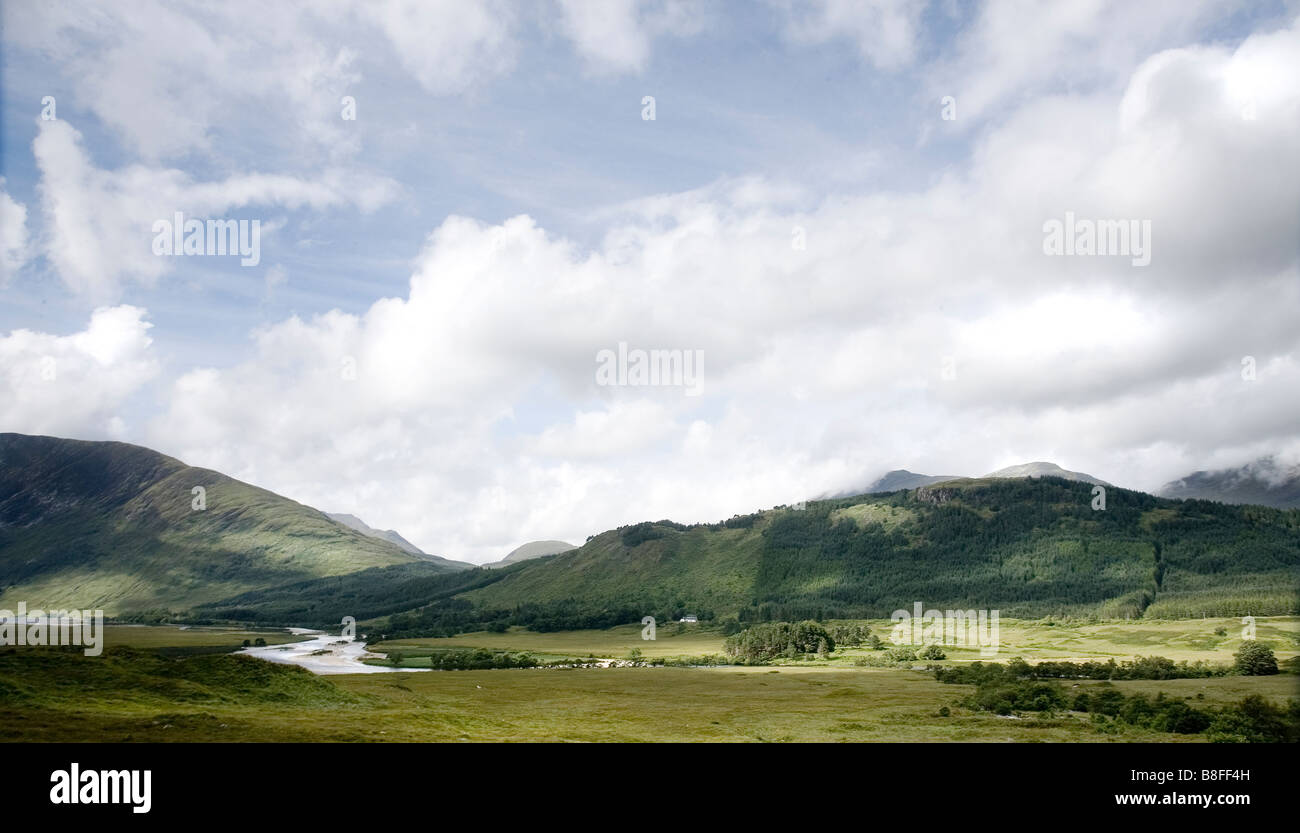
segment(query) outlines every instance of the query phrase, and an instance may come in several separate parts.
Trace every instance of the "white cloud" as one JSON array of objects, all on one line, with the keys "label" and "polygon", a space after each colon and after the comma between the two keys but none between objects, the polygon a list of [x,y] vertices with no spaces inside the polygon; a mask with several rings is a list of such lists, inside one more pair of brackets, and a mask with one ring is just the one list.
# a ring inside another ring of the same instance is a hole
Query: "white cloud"
[{"label": "white cloud", "polygon": [[29,257],[26,206],[13,200],[4,189],[5,180],[0,176],[0,287],[4,287],[12,275],[18,271],[26,262]]},{"label": "white cloud", "polygon": [[[921,192],[831,197],[802,210],[781,184],[749,179],[639,201],[603,216],[609,232],[590,252],[520,216],[495,226],[452,216],[430,235],[404,298],[381,298],[364,313],[287,319],[257,334],[255,358],[233,368],[194,370],[175,383],[168,411],[151,428],[152,444],[191,462],[220,468],[314,505],[354,512],[439,554],[485,562],[532,538],[571,538],[645,518],[708,520],[861,484],[888,468],[975,475],[1012,462],[1047,458],[1122,485],[1152,489],[1202,460],[1295,446],[1300,377],[1295,200],[1300,79],[1300,25],[1239,46],[1153,55],[1116,92],[1031,98],[982,138],[967,169],[950,171]],[[1042,222],[1069,209],[1089,216],[1150,218],[1154,232],[1152,265],[1135,269],[1126,258],[1049,258],[1042,253]],[[621,341],[643,348],[705,350],[704,396],[691,398],[674,389],[597,387],[594,354]],[[1242,78],[1269,78],[1252,121],[1229,105]],[[1239,375],[1242,355],[1256,356],[1260,373],[1252,383]],[[807,249],[790,245],[795,225],[807,229]],[[940,361],[951,354],[958,377],[944,381]],[[1233,160],[1229,175],[1214,174],[1223,159]]]},{"label": "white cloud", "polygon": [[585,61],[588,71],[597,74],[639,73],[646,69],[654,40],[663,35],[684,36],[696,33],[702,27],[701,8],[695,4],[687,4],[669,0],[559,0],[560,28]]},{"label": "white cloud", "polygon": [[187,218],[223,218],[227,212],[238,212],[244,219],[255,206],[294,209],[306,207],[319,210],[350,205],[369,212],[395,197],[399,187],[390,179],[329,170],[312,179],[254,173],[231,176],[219,181],[197,182],[183,170],[134,165],[111,171],[97,168],[82,145],[81,134],[63,120],[42,121],[32,148],[42,177],[38,188],[45,221],[44,252],[68,287],[97,301],[112,301],[125,281],[151,282],[175,268],[174,258],[153,255],[153,223],[182,211]]},{"label": "white cloud", "polygon": [[913,0],[815,0],[809,3],[792,3],[786,0],[778,3],[786,16],[786,34],[793,42],[810,45],[819,45],[838,38],[846,38],[854,44],[865,61],[882,70],[896,70],[910,64],[915,56],[920,27],[920,19],[927,4]]},{"label": "white cloud", "polygon": [[218,4],[184,0],[174,3],[144,1],[115,5],[81,2],[4,5],[4,37],[8,43],[48,56],[73,85],[75,101],[122,137],[128,146],[149,162],[199,151],[223,158],[231,149],[229,124],[272,143],[299,159],[338,161],[355,155],[362,148],[356,131],[340,118],[340,98],[354,92],[363,79],[362,68],[386,70],[389,55],[427,90],[440,94],[457,94],[509,71],[515,63],[514,10],[499,0],[385,0],[361,3],[240,0]]},{"label": "white cloud", "polygon": [[384,0],[376,3],[364,3],[355,8],[359,17],[376,25],[384,32],[403,67],[429,91],[440,94],[457,93],[511,70],[514,65],[516,48],[514,33],[517,24],[514,8],[499,0]]},{"label": "white cloud", "polygon": [[149,327],[142,309],[126,306],[95,309],[85,330],[64,337],[21,329],[0,337],[0,430],[26,433],[96,438],[121,436],[128,424],[120,412],[127,399],[158,374],[160,368],[150,349]]},{"label": "white cloud", "polygon": [[930,72],[936,99],[947,94],[956,97],[958,111],[957,128],[976,123],[994,111],[1033,94],[1068,90],[1080,92],[1102,89],[1110,91],[1123,84],[1138,63],[1159,49],[1183,45],[1212,20],[1221,19],[1235,3],[1224,4],[1221,0],[1152,0],[1136,3],[1119,0],[1080,0],[1066,3],[1038,2],[1031,0],[990,0],[980,5],[969,25],[963,29],[949,53],[940,53],[939,62]]}]

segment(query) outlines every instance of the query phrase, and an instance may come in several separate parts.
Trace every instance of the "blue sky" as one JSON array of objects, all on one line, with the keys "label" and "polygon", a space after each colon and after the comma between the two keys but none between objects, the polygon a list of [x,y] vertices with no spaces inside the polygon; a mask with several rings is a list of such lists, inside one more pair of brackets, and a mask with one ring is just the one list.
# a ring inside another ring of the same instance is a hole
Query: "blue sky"
[{"label": "blue sky", "polygon": [[[432,553],[489,561],[530,538],[573,538],[650,516],[702,521],[863,483],[889,468],[971,474],[1041,458],[1144,489],[1191,470],[1295,451],[1295,354],[1296,228],[1296,2],[1242,3],[668,2],[482,3],[290,4],[5,4],[0,100],[6,259],[0,286],[0,429],[137,442],[401,533]],[[1043,259],[1040,224],[1069,210],[1152,221],[1158,254],[1141,274],[1116,262]],[[594,386],[591,355],[621,340],[647,348],[705,350],[707,395]],[[152,258],[150,223],[175,211],[262,223],[261,264],[220,257]],[[359,386],[333,384],[337,362],[353,358],[365,366]],[[1199,231],[1215,205],[1243,207],[1214,234]],[[1242,391],[1239,365],[1249,354],[1265,383]],[[1185,426],[1187,408],[1213,408],[1223,417]],[[32,375],[47,355],[63,369],[54,382]],[[965,369],[956,380],[935,377],[943,357]],[[356,121],[340,118],[341,96],[356,98]],[[42,97],[56,98],[57,120],[41,121]],[[1207,319],[1205,293],[1231,291]],[[941,118],[944,95],[955,98],[956,120]],[[655,121],[641,118],[645,95],[655,96]]]}]

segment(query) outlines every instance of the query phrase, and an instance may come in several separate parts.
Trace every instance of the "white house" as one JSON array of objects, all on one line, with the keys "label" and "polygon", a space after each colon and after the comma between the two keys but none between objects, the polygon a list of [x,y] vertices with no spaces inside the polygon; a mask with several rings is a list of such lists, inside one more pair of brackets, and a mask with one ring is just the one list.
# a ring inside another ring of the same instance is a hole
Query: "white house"
[{"label": "white house", "polygon": [[683,616],[679,621],[682,623],[697,623],[698,619],[696,615],[688,615]]}]

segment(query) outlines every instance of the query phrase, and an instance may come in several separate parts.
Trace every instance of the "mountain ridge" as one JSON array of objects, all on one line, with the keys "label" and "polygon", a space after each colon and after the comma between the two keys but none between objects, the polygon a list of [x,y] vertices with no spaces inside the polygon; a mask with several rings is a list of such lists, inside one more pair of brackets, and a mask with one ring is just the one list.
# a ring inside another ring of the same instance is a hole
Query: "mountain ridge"
[{"label": "mountain ridge", "polygon": [[389,541],[405,551],[417,556],[424,556],[428,555],[410,542],[394,530],[379,530],[371,527],[358,517],[349,513],[339,513],[325,512],[327,517],[367,536]]},{"label": "mountain ridge", "polygon": [[[21,600],[33,607],[99,608],[111,614],[152,609],[179,609],[277,583],[322,577],[418,560],[392,543],[362,535],[308,506],[212,470],[193,467],[146,447],[111,441],[88,441],[6,433],[0,435],[0,608]],[[449,561],[438,568],[461,569]]]}]

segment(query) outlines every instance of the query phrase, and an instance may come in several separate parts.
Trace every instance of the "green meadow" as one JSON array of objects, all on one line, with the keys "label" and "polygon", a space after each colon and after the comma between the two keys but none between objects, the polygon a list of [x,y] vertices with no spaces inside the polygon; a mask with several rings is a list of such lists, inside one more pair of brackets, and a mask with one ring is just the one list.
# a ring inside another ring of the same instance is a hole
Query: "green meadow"
[{"label": "green meadow", "polygon": [[[1086,623],[1045,620],[1001,620],[999,630],[1001,649],[996,657],[981,657],[978,648],[944,647],[950,661],[1004,661],[1018,655],[1030,661],[1048,659],[1131,659],[1136,656],[1162,656],[1175,660],[1229,663],[1242,644],[1243,626],[1239,618],[1119,621],[1104,623]],[[645,658],[687,657],[721,653],[725,637],[720,630],[703,625],[668,623],[657,628],[655,641],[643,640],[641,625],[618,626],[610,629],[538,633],[515,627],[503,633],[475,632],[448,638],[420,638],[393,640],[370,646],[376,652],[399,651],[411,667],[419,667],[418,658],[433,650],[451,648],[481,648],[532,652],[545,659],[621,658],[638,649]],[[1255,625],[1257,639],[1271,644],[1280,662],[1300,653],[1300,617],[1257,617]],[[874,653],[867,649],[852,648],[837,650],[829,661],[815,661],[815,665],[852,665],[856,658]],[[871,631],[887,643],[893,623],[888,620],[861,620],[871,627]]]},{"label": "green meadow", "polygon": [[[1123,741],[1198,742],[1200,738],[1127,727],[1103,734],[1082,714],[999,716],[958,706],[973,687],[938,683],[930,674],[908,668],[865,668],[852,664],[859,651],[837,652],[832,659],[773,666],[529,669],[362,674],[318,677],[303,669],[223,654],[246,639],[288,640],[288,634],[238,628],[109,627],[105,655],[94,659],[68,649],[0,649],[0,739],[8,741],[624,741],[825,742],[856,741],[1110,742]],[[1156,655],[1227,663],[1240,640],[1240,621],[1228,620],[1087,624],[1003,622],[1001,635],[1008,646],[997,659],[1066,657],[1099,658]],[[723,635],[700,626],[661,627],[654,642],[640,639],[641,626],[544,634],[522,631],[468,634],[445,640],[400,640],[372,647],[403,652],[412,668],[420,665],[419,651],[456,646],[533,651],[549,657],[623,657],[634,647],[648,657],[689,656],[720,652]],[[1227,704],[1256,693],[1280,705],[1300,695],[1300,676],[1273,676],[1113,682],[1122,692],[1181,698],[1202,707]],[[1258,637],[1273,644],[1280,661],[1296,655],[1300,619],[1281,617],[1258,621]],[[1083,689],[1103,683],[1080,681],[1066,686]],[[885,623],[873,623],[873,632],[885,634]]]},{"label": "green meadow", "polygon": [[281,629],[250,629],[240,628],[184,626],[106,625],[104,643],[106,647],[127,647],[147,649],[208,649],[227,648],[231,651],[237,650],[245,640],[252,642],[261,637],[268,645],[300,641],[303,637],[294,636]]}]

